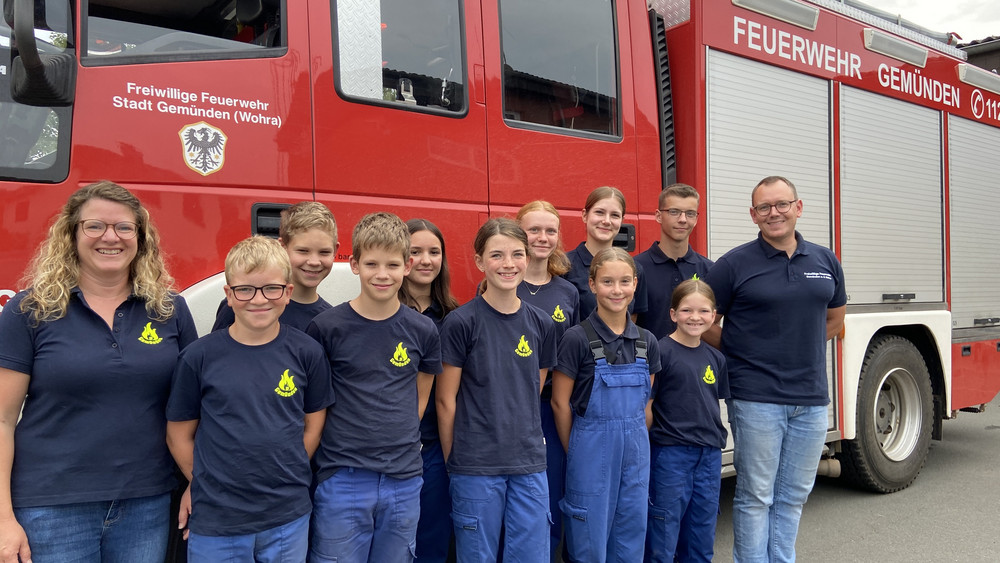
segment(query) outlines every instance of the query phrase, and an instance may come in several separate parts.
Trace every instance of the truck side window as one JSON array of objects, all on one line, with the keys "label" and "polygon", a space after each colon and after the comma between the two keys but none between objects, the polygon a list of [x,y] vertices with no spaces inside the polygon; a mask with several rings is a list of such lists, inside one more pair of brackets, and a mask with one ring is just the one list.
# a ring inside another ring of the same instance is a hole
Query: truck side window
[{"label": "truck side window", "polygon": [[466,108],[465,69],[460,2],[456,0],[335,0],[332,25],[336,31],[335,58],[338,62],[336,76],[337,89],[343,97],[405,109],[414,108],[462,113]]},{"label": "truck side window", "polygon": [[503,76],[503,107],[505,120],[523,122],[607,135],[619,136],[619,103],[617,45],[613,2],[608,0],[500,0],[500,17]]},{"label": "truck side window", "polygon": [[[70,125],[72,112],[72,106],[52,108],[23,105],[12,100],[10,83],[11,77],[12,50],[11,31],[4,18],[0,16],[0,180],[23,180],[49,182],[63,181],[68,174]],[[35,35],[39,52],[51,54],[63,51],[68,47],[68,16],[65,5],[59,2],[49,2],[45,12],[36,14]]]},{"label": "truck side window", "polygon": [[152,1],[144,0],[88,0],[84,33],[86,49],[81,49],[83,65],[120,64],[142,62],[149,58],[162,60],[165,54],[172,60],[202,60],[248,56],[278,56],[284,51],[268,49],[285,45],[282,17],[284,0],[234,0],[222,3],[217,0]]}]

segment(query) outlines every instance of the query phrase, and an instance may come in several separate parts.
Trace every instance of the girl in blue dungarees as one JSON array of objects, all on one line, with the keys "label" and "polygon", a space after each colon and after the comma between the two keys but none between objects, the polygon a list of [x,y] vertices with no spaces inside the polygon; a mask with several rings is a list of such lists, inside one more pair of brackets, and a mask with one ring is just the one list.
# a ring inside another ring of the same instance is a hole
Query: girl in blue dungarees
[{"label": "girl in blue dungarees", "polygon": [[559,345],[557,366],[553,376],[552,405],[560,438],[567,451],[565,494],[560,504],[566,522],[566,540],[572,561],[600,562],[609,561],[642,561],[648,502],[649,444],[646,422],[646,412],[653,375],[661,368],[655,336],[631,322],[628,311],[637,283],[636,269],[632,258],[621,248],[609,248],[599,252],[592,261],[588,284],[596,297],[597,309],[579,325],[568,330]]}]

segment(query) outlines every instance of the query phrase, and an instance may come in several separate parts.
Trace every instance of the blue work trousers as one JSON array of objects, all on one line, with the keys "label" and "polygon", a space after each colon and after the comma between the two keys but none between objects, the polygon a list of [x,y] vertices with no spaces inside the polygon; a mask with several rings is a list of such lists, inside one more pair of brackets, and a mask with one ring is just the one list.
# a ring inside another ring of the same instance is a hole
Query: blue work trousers
[{"label": "blue work trousers", "polygon": [[549,559],[549,532],[551,521],[548,509],[549,500],[547,480],[544,472],[521,475],[494,475],[490,476],[451,474],[452,518],[455,530],[457,558],[460,563],[492,563],[498,560],[501,526],[505,529],[503,560],[513,563],[547,563]]},{"label": "blue work trousers", "polygon": [[567,458],[566,492],[561,504],[566,524],[566,538],[570,559],[575,562],[600,563],[607,561],[642,562],[648,513],[649,441],[644,412],[650,391],[650,377],[645,360],[639,359],[633,364],[609,365],[601,358],[597,363],[591,396],[584,416],[574,416]]},{"label": "blue work trousers", "polygon": [[308,513],[290,522],[258,533],[232,536],[205,536],[191,533],[188,542],[188,563],[243,563],[250,561],[261,563],[301,563],[307,559],[310,514]]},{"label": "blue work trousers", "polygon": [[416,547],[416,530],[419,517],[419,496],[422,480],[420,476],[401,479],[394,478],[385,474],[356,468],[342,468],[333,475],[319,484],[314,494],[309,559],[310,563],[409,563],[413,561]]},{"label": "blue work trousers", "polygon": [[650,500],[646,555],[645,561],[655,563],[691,562],[710,563],[713,557],[716,525],[719,508],[721,477],[721,449],[713,447],[674,445],[670,446],[653,446],[651,452]]}]

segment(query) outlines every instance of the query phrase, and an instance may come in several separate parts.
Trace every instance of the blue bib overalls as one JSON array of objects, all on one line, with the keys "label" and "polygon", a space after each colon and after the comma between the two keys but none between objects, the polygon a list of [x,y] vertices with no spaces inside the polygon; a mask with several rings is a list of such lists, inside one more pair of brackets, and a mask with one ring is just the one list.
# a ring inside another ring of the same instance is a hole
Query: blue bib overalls
[{"label": "blue bib overalls", "polygon": [[603,344],[588,320],[582,323],[586,331],[596,362],[592,392],[584,416],[574,413],[567,457],[567,471],[564,497],[560,503],[566,522],[566,540],[571,560],[578,562],[596,563],[608,561],[639,562],[643,556],[648,507],[649,442],[645,419],[645,408],[650,395],[650,378],[646,356],[646,343],[641,329],[636,345],[636,361],[630,364],[608,365]]}]

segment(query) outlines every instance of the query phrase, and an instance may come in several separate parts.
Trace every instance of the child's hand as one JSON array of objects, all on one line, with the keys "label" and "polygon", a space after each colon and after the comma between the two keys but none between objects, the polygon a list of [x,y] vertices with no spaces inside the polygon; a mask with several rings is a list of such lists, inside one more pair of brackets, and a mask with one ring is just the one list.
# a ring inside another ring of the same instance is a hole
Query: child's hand
[{"label": "child's hand", "polygon": [[189,484],[182,496],[179,506],[178,523],[178,529],[183,530],[183,539],[187,541],[190,531],[187,526],[189,517],[191,513],[191,485]]}]

